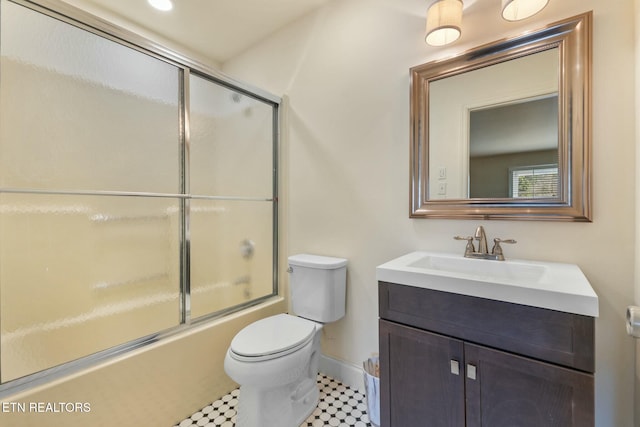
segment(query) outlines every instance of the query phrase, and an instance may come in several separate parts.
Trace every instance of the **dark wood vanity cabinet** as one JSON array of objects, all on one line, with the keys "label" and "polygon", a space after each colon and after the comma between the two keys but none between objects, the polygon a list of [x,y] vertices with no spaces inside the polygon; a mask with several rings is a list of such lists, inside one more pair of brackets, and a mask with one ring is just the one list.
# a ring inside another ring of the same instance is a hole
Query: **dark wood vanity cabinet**
[{"label": "dark wood vanity cabinet", "polygon": [[379,282],[380,301],[381,427],[463,427],[555,427],[586,427],[594,425],[594,318],[585,316],[420,288]]}]

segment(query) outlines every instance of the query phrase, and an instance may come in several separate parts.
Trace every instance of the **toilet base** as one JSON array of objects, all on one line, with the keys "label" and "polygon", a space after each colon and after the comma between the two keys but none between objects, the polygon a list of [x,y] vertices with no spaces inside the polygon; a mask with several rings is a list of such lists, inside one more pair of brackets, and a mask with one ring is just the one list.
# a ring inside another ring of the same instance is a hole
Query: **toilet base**
[{"label": "toilet base", "polygon": [[285,427],[298,427],[308,418],[317,406],[319,399],[319,390],[315,380],[305,379],[301,382],[268,389],[252,386],[241,386],[238,407],[238,413],[235,427],[255,427],[262,426]]}]

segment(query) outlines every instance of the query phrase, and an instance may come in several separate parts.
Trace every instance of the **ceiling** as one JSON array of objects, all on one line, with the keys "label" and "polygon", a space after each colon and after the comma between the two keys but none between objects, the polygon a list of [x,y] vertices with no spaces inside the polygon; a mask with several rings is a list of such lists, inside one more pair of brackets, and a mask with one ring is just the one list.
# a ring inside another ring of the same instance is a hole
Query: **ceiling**
[{"label": "ceiling", "polygon": [[164,38],[183,46],[203,57],[221,64],[239,54],[272,33],[323,5],[330,0],[173,0],[174,6],[173,11],[163,12],[154,9],[144,0],[65,0],[70,4],[96,14],[105,11],[144,29],[160,35]]}]

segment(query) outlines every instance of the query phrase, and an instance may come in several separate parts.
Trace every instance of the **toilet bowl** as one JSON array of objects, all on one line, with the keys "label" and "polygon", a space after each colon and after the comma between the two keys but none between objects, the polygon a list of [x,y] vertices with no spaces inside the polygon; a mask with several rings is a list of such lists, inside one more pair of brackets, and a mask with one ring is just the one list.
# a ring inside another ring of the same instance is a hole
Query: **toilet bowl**
[{"label": "toilet bowl", "polygon": [[308,320],[286,314],[280,314],[254,322],[239,332],[234,338],[225,358],[224,367],[228,375],[241,386],[236,427],[272,426],[299,426],[313,411],[317,405],[319,394],[316,383],[320,345],[320,332],[322,325]]},{"label": "toilet bowl", "polygon": [[242,329],[233,339],[225,357],[224,368],[229,377],[241,385],[235,427],[299,427],[316,408],[320,396],[316,381],[320,352],[320,335],[324,323],[334,321],[344,316],[345,308],[346,259],[303,254],[290,257],[289,262],[291,275],[292,303],[296,315],[280,314],[259,320]]}]

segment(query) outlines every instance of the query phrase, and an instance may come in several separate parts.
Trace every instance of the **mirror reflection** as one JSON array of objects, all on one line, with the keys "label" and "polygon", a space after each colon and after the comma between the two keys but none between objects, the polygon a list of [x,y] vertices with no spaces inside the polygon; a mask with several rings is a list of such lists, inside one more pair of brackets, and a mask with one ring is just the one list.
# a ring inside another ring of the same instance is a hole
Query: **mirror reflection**
[{"label": "mirror reflection", "polygon": [[429,162],[430,180],[429,199],[494,198],[558,198],[558,102],[559,56],[557,47],[548,50],[431,82],[429,88]]},{"label": "mirror reflection", "polygon": [[509,104],[471,110],[469,116],[469,198],[558,198],[558,97],[556,93],[550,95],[531,99],[519,100]]}]

